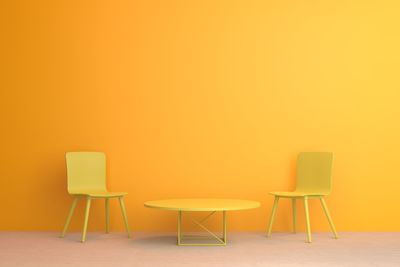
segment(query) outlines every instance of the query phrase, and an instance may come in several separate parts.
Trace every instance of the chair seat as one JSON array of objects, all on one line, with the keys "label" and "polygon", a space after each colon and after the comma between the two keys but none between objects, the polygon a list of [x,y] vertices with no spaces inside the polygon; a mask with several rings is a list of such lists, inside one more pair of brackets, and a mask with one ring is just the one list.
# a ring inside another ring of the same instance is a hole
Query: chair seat
[{"label": "chair seat", "polygon": [[71,195],[81,195],[93,197],[110,198],[114,197],[118,197],[123,196],[128,194],[125,192],[117,192],[99,191],[86,191],[84,192],[70,192]]},{"label": "chair seat", "polygon": [[288,198],[292,197],[296,197],[313,196],[324,196],[328,195],[328,193],[322,192],[307,192],[294,191],[290,192],[269,192],[269,194],[282,197],[288,197]]}]

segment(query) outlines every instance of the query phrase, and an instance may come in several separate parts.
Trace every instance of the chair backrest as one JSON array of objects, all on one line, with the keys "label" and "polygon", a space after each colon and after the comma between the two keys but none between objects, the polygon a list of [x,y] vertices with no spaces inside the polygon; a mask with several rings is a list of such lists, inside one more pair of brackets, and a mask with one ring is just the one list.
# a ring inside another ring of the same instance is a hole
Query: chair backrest
[{"label": "chair backrest", "polygon": [[296,191],[304,192],[321,193],[327,194],[331,193],[332,179],[333,153],[329,152],[304,152],[299,154],[297,161],[297,174]]},{"label": "chair backrest", "polygon": [[67,152],[66,154],[68,189],[68,193],[82,193],[90,191],[106,191],[106,158],[104,153],[100,152]]}]

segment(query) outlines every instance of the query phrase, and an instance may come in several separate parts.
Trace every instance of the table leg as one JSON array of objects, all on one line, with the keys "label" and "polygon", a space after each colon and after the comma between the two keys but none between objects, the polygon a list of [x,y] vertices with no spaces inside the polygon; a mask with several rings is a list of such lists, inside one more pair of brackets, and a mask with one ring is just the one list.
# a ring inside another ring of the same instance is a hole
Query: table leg
[{"label": "table leg", "polygon": [[186,243],[185,244],[184,239],[192,238],[197,239],[204,237],[205,236],[185,236],[183,235],[182,226],[182,222],[183,220],[182,215],[183,211],[178,211],[178,222],[177,241],[177,245],[180,246],[225,246],[227,243],[227,220],[226,211],[222,211],[223,221],[222,229],[223,237],[220,237],[204,226],[203,223],[213,215],[217,212],[215,211],[214,211],[209,214],[204,218],[202,220],[198,221],[192,218],[190,218],[192,221],[194,223],[204,230],[205,232],[209,233],[212,238],[219,242],[215,243]]},{"label": "table leg", "polygon": [[223,239],[225,246],[227,243],[227,220],[226,211],[223,211]]},{"label": "table leg", "polygon": [[182,211],[178,211],[178,225],[177,240],[177,244],[180,245],[181,245],[181,239],[182,235],[181,235],[182,219]]}]

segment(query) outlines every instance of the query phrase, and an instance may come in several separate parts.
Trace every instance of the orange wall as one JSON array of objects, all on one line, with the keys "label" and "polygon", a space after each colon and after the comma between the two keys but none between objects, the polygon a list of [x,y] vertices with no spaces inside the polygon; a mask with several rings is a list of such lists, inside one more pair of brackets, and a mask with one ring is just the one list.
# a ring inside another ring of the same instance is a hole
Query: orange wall
[{"label": "orange wall", "polygon": [[[0,166],[1,230],[61,230],[72,199],[66,194],[65,151],[90,150],[107,152],[110,189],[128,191],[127,208],[133,230],[175,230],[175,213],[145,209],[142,203],[147,200],[176,197],[227,197],[259,200],[263,204],[259,210],[230,213],[230,230],[264,230],[272,204],[268,191],[293,189],[295,158],[299,151],[335,151],[334,191],[327,201],[338,229],[342,231],[400,231],[399,216],[400,86],[399,74],[400,52],[400,5],[398,1],[296,1],[290,0],[247,1],[2,1],[0,9],[1,34],[0,95]],[[274,230],[290,230],[291,215],[289,201],[282,201]],[[329,230],[318,201],[310,205],[313,230]],[[104,229],[103,202],[95,201],[89,224],[91,230]],[[123,225],[117,203],[112,203],[112,229],[122,231]],[[82,204],[72,222],[72,230],[79,230],[82,223]]]}]

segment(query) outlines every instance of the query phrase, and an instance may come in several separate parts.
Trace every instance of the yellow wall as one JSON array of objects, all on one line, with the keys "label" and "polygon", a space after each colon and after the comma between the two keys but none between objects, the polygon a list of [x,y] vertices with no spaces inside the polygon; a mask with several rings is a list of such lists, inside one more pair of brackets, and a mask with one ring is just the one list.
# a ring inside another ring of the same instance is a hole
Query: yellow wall
[{"label": "yellow wall", "polygon": [[[287,0],[253,1],[97,1],[2,1],[0,9],[1,38],[0,91],[0,186],[1,208],[0,230],[61,230],[72,199],[67,195],[64,152],[77,150],[104,151],[108,155],[109,189],[128,191],[127,208],[133,230],[175,230],[175,213],[144,209],[143,202],[147,200],[176,197],[227,197],[260,200],[263,207],[253,211],[230,213],[230,230],[264,230],[272,204],[268,191],[293,189],[295,158],[299,151],[335,151],[334,191],[327,201],[339,231],[400,231],[399,203],[400,99],[400,30],[399,1],[302,1]],[[274,230],[289,231],[291,219],[289,201],[282,201]],[[312,202],[312,230],[327,231],[328,226],[318,202]],[[96,201],[89,224],[91,230],[104,229],[103,202]],[[112,229],[122,231],[123,225],[117,203],[112,203]],[[72,230],[79,230],[82,223],[82,204],[72,222]]]}]

